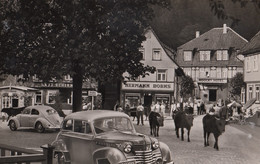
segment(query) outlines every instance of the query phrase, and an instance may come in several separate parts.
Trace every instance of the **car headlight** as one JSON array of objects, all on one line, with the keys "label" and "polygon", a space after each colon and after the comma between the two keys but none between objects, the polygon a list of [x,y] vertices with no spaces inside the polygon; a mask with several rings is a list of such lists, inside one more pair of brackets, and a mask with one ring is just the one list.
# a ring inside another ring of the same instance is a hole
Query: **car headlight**
[{"label": "car headlight", "polygon": [[158,149],[159,147],[159,142],[154,142],[152,145],[153,150],[154,149]]},{"label": "car headlight", "polygon": [[124,147],[124,149],[123,149],[125,153],[130,153],[132,150],[132,145],[128,144],[127,143]]}]

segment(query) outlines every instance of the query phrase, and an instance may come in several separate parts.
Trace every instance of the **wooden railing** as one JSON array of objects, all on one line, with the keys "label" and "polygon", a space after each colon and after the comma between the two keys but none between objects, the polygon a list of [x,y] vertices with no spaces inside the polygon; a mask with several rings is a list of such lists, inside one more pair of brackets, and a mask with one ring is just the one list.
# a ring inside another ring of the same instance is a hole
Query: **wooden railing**
[{"label": "wooden railing", "polygon": [[52,146],[48,144],[42,146],[40,147],[44,150],[42,152],[28,149],[21,148],[13,146],[8,145],[0,144],[0,151],[1,149],[0,156],[0,164],[16,163],[19,164],[25,163],[28,164],[38,163],[47,164],[52,164],[53,160],[53,148]]}]

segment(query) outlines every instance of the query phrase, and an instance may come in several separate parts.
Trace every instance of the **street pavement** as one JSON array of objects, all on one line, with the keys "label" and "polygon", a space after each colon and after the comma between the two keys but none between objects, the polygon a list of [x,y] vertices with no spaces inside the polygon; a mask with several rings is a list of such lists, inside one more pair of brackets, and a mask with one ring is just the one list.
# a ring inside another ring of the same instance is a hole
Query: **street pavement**
[{"label": "street pavement", "polygon": [[[168,114],[165,120],[164,127],[160,127],[159,135],[158,139],[168,145],[172,152],[173,159],[175,164],[260,164],[260,127],[250,125],[245,125],[231,124],[226,126],[226,130],[219,138],[219,151],[217,151],[213,148],[214,138],[212,134],[211,134],[209,147],[204,147],[202,123],[203,115],[195,116],[190,136],[191,142],[187,142],[187,134],[185,129],[184,141],[176,137],[173,120]],[[37,150],[44,144],[51,143],[55,139],[57,132],[38,133],[33,130],[24,130],[12,131],[11,132],[5,121],[3,124],[0,119],[0,143]],[[144,125],[136,125],[137,120],[133,121],[133,122],[138,132],[150,135],[149,121],[144,121]]]}]

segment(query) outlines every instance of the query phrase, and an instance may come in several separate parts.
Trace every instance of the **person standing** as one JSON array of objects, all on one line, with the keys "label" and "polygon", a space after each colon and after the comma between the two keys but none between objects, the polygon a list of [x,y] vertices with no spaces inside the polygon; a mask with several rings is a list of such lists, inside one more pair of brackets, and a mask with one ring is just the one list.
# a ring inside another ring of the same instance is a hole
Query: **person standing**
[{"label": "person standing", "polygon": [[125,112],[129,117],[130,115],[130,105],[128,104],[126,104],[125,108]]},{"label": "person standing", "polygon": [[140,117],[141,119],[141,124],[144,125],[143,120],[144,107],[143,106],[140,102],[139,105],[137,107],[137,125],[139,125],[140,121]]},{"label": "person standing", "polygon": [[155,112],[159,113],[160,111],[160,105],[158,101],[157,102],[155,105],[155,107],[154,112]]},{"label": "person standing", "polygon": [[197,103],[197,109],[198,115],[201,115],[201,104],[200,99]]},{"label": "person standing", "polygon": [[151,108],[151,112],[155,112],[155,104],[153,100],[152,103],[150,107]]},{"label": "person standing", "polygon": [[162,102],[160,106],[160,112],[163,117],[165,116],[165,107],[166,109],[164,102]]}]

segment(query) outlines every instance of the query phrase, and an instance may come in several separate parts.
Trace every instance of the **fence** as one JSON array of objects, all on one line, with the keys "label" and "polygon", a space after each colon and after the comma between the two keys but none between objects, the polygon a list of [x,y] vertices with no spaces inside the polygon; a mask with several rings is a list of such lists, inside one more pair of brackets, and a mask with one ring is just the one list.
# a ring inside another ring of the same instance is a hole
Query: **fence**
[{"label": "fence", "polygon": [[3,164],[13,163],[22,164],[22,163],[31,164],[37,162],[44,164],[52,164],[53,156],[53,147],[50,145],[49,144],[43,145],[40,147],[44,150],[42,152],[33,150],[26,149],[8,145],[0,144],[0,163]]}]

